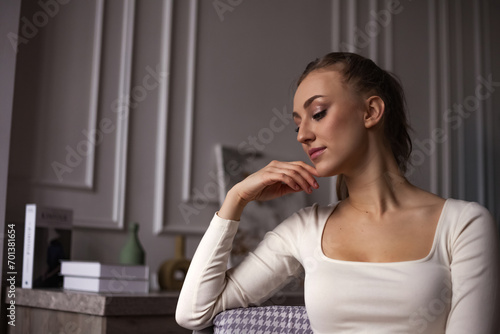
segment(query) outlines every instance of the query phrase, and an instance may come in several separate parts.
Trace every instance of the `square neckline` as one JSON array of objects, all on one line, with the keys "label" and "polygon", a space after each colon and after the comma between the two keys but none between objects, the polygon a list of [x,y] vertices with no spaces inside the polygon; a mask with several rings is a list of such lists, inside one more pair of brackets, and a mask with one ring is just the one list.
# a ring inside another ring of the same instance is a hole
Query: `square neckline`
[{"label": "square neckline", "polygon": [[410,264],[426,262],[431,258],[435,251],[437,244],[438,235],[440,234],[441,225],[447,210],[448,205],[450,198],[445,199],[434,233],[432,245],[430,250],[426,256],[420,259],[399,261],[383,262],[362,261],[344,260],[331,258],[326,255],[323,250],[322,243],[323,237],[327,222],[329,218],[333,213],[341,201],[336,202],[332,207],[331,211],[327,214],[324,220],[320,229],[321,233],[319,235],[319,245],[320,255],[322,259],[328,262],[337,263],[347,264],[352,265],[374,265],[378,266],[383,265],[391,265]]}]

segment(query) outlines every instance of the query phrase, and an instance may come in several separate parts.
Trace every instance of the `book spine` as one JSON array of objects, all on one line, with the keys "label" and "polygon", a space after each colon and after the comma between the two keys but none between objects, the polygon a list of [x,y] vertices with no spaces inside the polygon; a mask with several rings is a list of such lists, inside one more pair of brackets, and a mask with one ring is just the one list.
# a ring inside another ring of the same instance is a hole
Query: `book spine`
[{"label": "book spine", "polygon": [[32,288],[33,281],[33,270],[35,235],[36,230],[35,226],[36,220],[36,205],[29,204],[26,205],[25,222],[25,235],[24,239],[23,260],[22,288]]},{"label": "book spine", "polygon": [[71,229],[72,227],[73,214],[72,210],[59,208],[38,206],[38,216],[37,227],[44,227],[64,229]]}]

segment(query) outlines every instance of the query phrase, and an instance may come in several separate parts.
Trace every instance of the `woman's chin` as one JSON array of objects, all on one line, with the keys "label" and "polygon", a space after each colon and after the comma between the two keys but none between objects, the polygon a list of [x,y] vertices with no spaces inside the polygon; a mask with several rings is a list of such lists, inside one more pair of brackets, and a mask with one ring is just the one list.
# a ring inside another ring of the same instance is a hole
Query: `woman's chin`
[{"label": "woman's chin", "polygon": [[331,177],[340,174],[331,168],[322,168],[321,164],[314,165],[319,177]]}]

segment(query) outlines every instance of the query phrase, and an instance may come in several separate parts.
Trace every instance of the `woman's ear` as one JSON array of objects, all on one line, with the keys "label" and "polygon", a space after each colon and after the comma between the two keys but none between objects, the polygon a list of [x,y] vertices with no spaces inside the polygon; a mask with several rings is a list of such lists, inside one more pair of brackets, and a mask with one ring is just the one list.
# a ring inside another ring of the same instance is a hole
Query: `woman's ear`
[{"label": "woman's ear", "polygon": [[378,96],[370,96],[366,101],[366,109],[364,117],[365,128],[370,128],[380,123],[384,113],[385,109],[385,104],[383,100]]}]

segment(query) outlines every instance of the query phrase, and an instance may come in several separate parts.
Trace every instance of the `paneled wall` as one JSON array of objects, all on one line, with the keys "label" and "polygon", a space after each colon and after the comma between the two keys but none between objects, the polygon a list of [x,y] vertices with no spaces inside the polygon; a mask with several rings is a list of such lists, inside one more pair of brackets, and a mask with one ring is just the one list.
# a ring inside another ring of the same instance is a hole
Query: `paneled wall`
[{"label": "paneled wall", "polygon": [[[163,260],[173,255],[173,236],[180,232],[189,234],[188,245],[190,254],[218,206],[213,175],[215,168],[214,146],[218,143],[236,146],[252,137],[259,138],[259,132],[278,116],[285,127],[270,140],[258,143],[272,159],[274,152],[284,159],[304,159],[290,117],[293,82],[308,61],[330,50],[330,2],[233,2],[225,7],[216,7],[209,1],[74,1],[58,6],[57,13],[26,43],[19,46],[9,185],[9,220],[22,220],[24,203],[30,202],[74,208],[76,229],[73,246],[73,257],[114,262],[126,238],[125,227],[129,221],[140,221],[140,238],[146,250],[148,262],[154,271]],[[34,1],[24,1],[21,15],[31,22],[43,9]],[[329,195],[329,183],[325,181],[324,194]]]},{"label": "paneled wall", "polygon": [[[32,29],[38,33],[19,46],[14,112],[13,135],[13,150],[10,161],[10,177],[13,185],[12,194],[23,197],[16,199],[16,206],[27,197],[33,202],[75,208],[75,226],[98,228],[119,229],[123,227],[125,198],[128,133],[128,118],[110,110],[114,100],[129,93],[130,83],[134,13],[134,4],[129,2],[79,1],[53,8],[52,16],[39,14],[45,12],[38,3],[27,1],[22,4],[21,36],[28,36]],[[44,27],[40,17],[48,18]]]},{"label": "paneled wall", "polygon": [[[271,159],[308,159],[296,142],[290,115],[294,83],[307,62],[332,50],[355,51],[372,58],[383,67],[399,75],[406,90],[414,139],[413,167],[407,176],[418,185],[441,195],[478,201],[492,209],[500,206],[498,192],[499,138],[493,127],[499,124],[498,64],[498,24],[493,19],[500,9],[494,1],[402,1],[320,1],[194,0],[116,1],[110,0],[60,1],[48,10],[34,1],[23,1],[19,35],[26,37],[19,46],[17,63],[8,195],[9,220],[22,220],[24,203],[30,202],[74,208],[76,229],[73,250],[74,258],[114,262],[126,237],[125,227],[129,221],[140,221],[140,236],[147,253],[147,260],[154,271],[162,261],[173,255],[173,236],[178,233],[188,234],[188,252],[190,256],[217,207],[214,146],[218,144],[254,146]],[[309,203],[318,202],[325,204],[335,200],[331,180],[323,179],[320,190],[308,198]],[[284,127],[272,127],[277,121]]]}]

